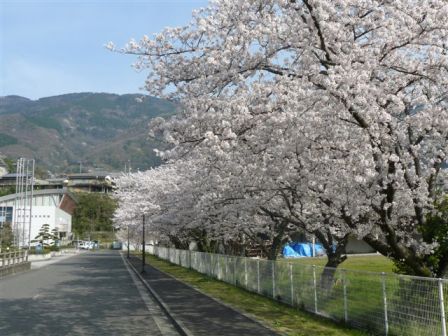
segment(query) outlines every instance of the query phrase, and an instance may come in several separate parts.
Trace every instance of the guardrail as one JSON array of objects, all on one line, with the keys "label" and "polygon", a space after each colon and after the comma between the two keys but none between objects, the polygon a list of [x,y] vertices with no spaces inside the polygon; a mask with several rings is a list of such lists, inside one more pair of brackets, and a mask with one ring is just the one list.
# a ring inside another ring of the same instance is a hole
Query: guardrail
[{"label": "guardrail", "polygon": [[28,261],[28,251],[15,251],[13,252],[9,252],[0,254],[0,268],[11,266],[23,263]]}]

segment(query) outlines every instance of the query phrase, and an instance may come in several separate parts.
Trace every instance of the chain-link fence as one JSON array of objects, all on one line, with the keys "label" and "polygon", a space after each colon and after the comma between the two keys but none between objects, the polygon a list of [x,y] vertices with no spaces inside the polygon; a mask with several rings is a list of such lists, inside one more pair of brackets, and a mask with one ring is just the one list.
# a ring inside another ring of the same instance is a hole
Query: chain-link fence
[{"label": "chain-link fence", "polygon": [[438,335],[447,336],[445,311],[448,306],[444,301],[448,293],[448,280],[417,277],[392,274],[344,270],[304,265],[283,260],[274,261],[206,253],[160,247],[150,248],[150,253],[178,265],[195,270],[206,275],[299,308],[346,323],[355,327],[369,330],[380,335],[400,335],[431,336]]}]

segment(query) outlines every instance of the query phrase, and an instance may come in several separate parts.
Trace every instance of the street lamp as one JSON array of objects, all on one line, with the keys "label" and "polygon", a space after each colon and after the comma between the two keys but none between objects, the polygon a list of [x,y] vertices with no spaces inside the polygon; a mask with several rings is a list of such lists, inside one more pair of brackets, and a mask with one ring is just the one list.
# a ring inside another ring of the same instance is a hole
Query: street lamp
[{"label": "street lamp", "polygon": [[127,230],[127,258],[130,259],[130,246],[129,248],[130,238],[129,225],[128,223]]},{"label": "street lamp", "polygon": [[143,226],[142,231],[142,267],[141,272],[142,274],[145,273],[145,216],[143,213],[142,220],[143,218],[142,225]]}]

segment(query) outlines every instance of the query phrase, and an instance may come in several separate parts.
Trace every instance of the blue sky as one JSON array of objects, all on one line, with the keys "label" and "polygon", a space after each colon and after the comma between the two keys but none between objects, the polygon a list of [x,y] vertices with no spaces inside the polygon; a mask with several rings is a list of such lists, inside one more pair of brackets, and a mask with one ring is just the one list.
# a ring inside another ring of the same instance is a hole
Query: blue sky
[{"label": "blue sky", "polygon": [[16,94],[33,99],[72,92],[80,92],[141,93],[146,74],[137,72],[130,66],[135,60],[134,56],[113,53],[103,47],[109,40],[122,47],[130,38],[140,39],[144,34],[150,36],[168,26],[172,27],[187,24],[191,19],[191,10],[207,6],[207,0],[108,0],[0,0],[0,96]]}]

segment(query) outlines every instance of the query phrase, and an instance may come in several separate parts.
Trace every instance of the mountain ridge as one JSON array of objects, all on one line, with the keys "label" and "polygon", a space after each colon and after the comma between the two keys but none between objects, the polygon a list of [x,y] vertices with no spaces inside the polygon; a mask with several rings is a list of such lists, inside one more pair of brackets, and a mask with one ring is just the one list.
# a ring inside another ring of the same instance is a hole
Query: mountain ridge
[{"label": "mountain ridge", "polygon": [[36,163],[41,167],[52,172],[64,173],[77,171],[81,161],[86,169],[95,169],[120,170],[129,162],[136,168],[144,170],[158,165],[160,161],[153,150],[164,145],[156,139],[148,139],[147,126],[150,120],[155,117],[167,118],[176,113],[177,105],[165,100],[141,94],[124,94],[80,92],[40,98],[35,100],[16,95],[0,96],[0,152],[14,159],[22,156],[36,159]]}]

